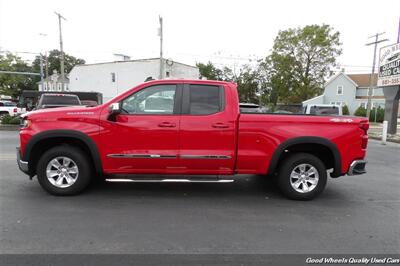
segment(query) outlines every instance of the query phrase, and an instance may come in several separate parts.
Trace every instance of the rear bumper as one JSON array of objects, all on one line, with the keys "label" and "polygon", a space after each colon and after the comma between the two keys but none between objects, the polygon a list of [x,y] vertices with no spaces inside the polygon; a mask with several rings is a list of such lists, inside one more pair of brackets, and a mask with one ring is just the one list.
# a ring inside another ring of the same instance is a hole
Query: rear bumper
[{"label": "rear bumper", "polygon": [[26,174],[30,175],[29,174],[29,171],[28,162],[26,162],[22,160],[21,159],[20,150],[21,149],[17,148],[17,163],[20,170]]},{"label": "rear bumper", "polygon": [[349,169],[347,173],[349,176],[354,175],[358,175],[366,173],[366,169],[365,168],[367,161],[363,160],[354,160],[350,165]]}]

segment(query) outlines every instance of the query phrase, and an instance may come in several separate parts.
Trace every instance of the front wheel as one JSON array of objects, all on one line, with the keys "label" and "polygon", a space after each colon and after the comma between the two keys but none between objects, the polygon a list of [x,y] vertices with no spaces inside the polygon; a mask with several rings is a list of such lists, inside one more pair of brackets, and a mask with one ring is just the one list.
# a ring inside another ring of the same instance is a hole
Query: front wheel
[{"label": "front wheel", "polygon": [[327,173],[326,168],[322,161],[314,155],[306,153],[297,153],[290,156],[283,161],[279,169],[278,186],[284,195],[291,199],[300,200],[311,200],[320,194],[325,188],[327,180]]},{"label": "front wheel", "polygon": [[43,189],[44,189],[51,194],[61,196],[78,194],[88,186],[91,178],[91,170],[90,163],[85,153],[81,150],[75,147],[64,145],[55,147],[45,152],[41,157],[37,165],[37,174],[38,180]]}]

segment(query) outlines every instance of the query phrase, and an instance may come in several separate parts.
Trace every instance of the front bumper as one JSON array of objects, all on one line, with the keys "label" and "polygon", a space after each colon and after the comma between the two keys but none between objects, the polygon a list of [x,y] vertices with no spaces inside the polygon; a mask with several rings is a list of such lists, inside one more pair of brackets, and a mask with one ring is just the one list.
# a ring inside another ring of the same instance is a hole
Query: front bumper
[{"label": "front bumper", "polygon": [[21,149],[17,148],[17,163],[20,170],[26,174],[30,175],[29,174],[29,171],[28,162],[26,162],[22,160],[21,159],[20,150]]},{"label": "front bumper", "polygon": [[354,160],[350,165],[347,175],[348,174],[349,176],[354,175],[358,175],[366,173],[366,169],[365,168],[367,161],[363,160]]}]

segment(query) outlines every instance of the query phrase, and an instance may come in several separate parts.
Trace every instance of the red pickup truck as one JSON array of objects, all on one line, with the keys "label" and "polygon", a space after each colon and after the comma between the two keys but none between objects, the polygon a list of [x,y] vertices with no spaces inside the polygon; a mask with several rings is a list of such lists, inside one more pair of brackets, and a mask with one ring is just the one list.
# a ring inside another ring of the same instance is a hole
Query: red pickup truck
[{"label": "red pickup truck", "polygon": [[17,150],[18,167],[31,177],[36,175],[41,186],[50,193],[56,195],[68,195],[77,194],[87,187],[92,178],[100,178],[109,181],[133,181],[230,182],[226,176],[238,174],[251,174],[276,176],[280,190],[289,198],[303,200],[312,199],[324,190],[328,175],[335,177],[365,173],[368,123],[366,118],[257,113],[240,113],[237,88],[235,83],[204,80],[159,80],[144,83],[118,96],[105,104],[94,107],[75,107],[59,108],[30,112],[22,118],[20,134],[20,146]]}]

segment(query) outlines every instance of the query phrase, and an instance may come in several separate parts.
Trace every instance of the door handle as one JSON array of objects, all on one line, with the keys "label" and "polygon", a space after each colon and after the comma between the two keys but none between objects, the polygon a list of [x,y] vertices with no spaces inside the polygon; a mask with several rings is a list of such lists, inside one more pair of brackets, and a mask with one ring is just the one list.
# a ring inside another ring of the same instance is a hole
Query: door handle
[{"label": "door handle", "polygon": [[212,127],[217,128],[227,128],[230,126],[226,124],[221,122],[216,122],[218,123],[214,123],[213,122]]},{"label": "door handle", "polygon": [[176,127],[176,124],[175,123],[167,122],[160,122],[162,123],[158,124],[158,127],[168,127],[173,128],[171,127]]}]

